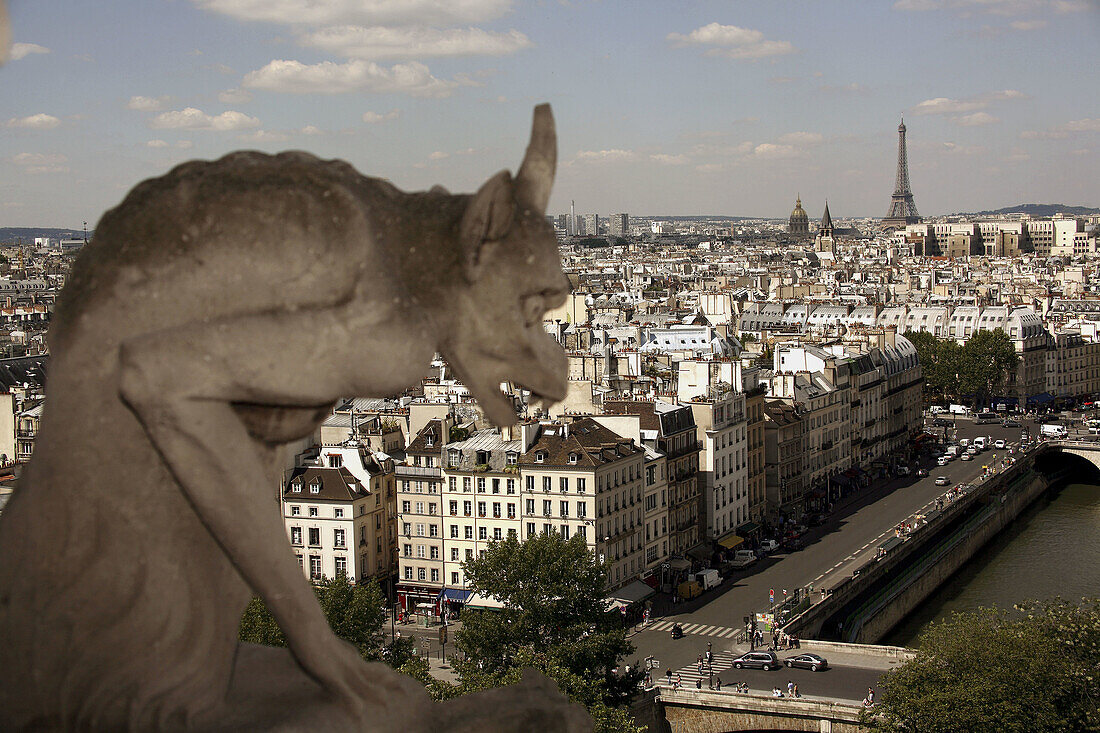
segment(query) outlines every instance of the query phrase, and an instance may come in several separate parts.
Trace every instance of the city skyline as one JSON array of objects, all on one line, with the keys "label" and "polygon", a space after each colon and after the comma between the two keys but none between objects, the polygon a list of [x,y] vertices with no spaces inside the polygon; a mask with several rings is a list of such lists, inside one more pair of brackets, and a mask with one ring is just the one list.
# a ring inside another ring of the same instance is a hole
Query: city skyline
[{"label": "city skyline", "polygon": [[180,0],[55,10],[41,3],[12,6],[13,57],[0,73],[5,88],[0,119],[8,131],[0,145],[0,226],[74,226],[93,224],[135,184],[190,158],[212,159],[235,149],[299,149],[348,160],[363,174],[387,178],[408,191],[439,185],[470,192],[498,169],[518,167],[534,103],[551,101],[560,127],[559,172],[548,212],[561,214],[576,199],[578,212],[786,217],[798,193],[811,217],[819,217],[826,198],[835,217],[881,217],[888,208],[895,172],[897,123],[904,113],[913,193],[923,216],[992,209],[1028,202],[1094,206],[1100,192],[1094,173],[1100,140],[1100,103],[1084,84],[1100,58],[1093,40],[1100,24],[1098,4],[1073,0],[909,0],[848,8],[828,3],[700,2],[684,7],[623,3],[416,0],[396,6],[376,0],[306,1]]}]

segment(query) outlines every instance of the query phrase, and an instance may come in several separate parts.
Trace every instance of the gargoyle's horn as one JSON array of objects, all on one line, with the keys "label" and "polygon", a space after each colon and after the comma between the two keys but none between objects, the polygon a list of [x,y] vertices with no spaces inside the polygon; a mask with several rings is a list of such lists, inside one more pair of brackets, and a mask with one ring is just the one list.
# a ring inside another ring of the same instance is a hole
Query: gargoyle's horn
[{"label": "gargoyle's horn", "polygon": [[11,35],[10,24],[6,6],[5,0],[0,0],[0,65],[4,64],[9,58]]},{"label": "gargoyle's horn", "polygon": [[515,179],[516,198],[521,204],[532,207],[540,213],[544,213],[547,206],[555,174],[557,153],[556,130],[550,105],[545,103],[535,107],[531,139],[523,162]]}]

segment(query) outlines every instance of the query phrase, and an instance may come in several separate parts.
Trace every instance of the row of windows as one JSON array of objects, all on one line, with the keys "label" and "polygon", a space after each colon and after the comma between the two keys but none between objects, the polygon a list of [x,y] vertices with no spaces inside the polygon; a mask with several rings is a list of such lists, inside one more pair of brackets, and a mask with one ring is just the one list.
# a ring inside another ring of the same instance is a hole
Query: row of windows
[{"label": "row of windows", "polygon": [[[308,547],[321,547],[321,529],[316,527],[309,527],[308,534]],[[338,528],[332,530],[333,534],[333,548],[346,548],[346,533],[344,529]],[[290,528],[291,538],[291,544],[295,546],[302,546],[303,542],[303,528],[299,526],[293,526]]]}]

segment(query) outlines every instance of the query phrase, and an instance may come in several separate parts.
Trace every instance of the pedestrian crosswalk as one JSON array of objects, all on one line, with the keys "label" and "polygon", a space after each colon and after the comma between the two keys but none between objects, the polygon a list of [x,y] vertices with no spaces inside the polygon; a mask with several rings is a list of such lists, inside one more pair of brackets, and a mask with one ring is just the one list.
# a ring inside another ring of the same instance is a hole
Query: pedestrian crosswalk
[{"label": "pedestrian crosswalk", "polygon": [[[681,624],[685,635],[707,636],[721,638],[727,638],[731,639],[737,636],[741,631],[741,629],[715,625],[710,625],[694,623]],[[648,628],[657,631],[670,631],[676,622],[669,620],[663,620],[652,623]]]},{"label": "pedestrian crosswalk", "polygon": [[[722,680],[724,684],[731,684],[734,678],[728,673],[733,669],[732,661],[737,655],[731,652],[719,651],[714,653],[711,665],[704,664],[701,673],[698,664],[691,664],[673,672],[672,678],[673,682],[679,677],[681,686],[691,689],[695,687],[697,681],[701,681],[701,687],[708,688],[714,678],[720,678],[722,674],[726,674],[726,678]],[[660,684],[671,684],[667,675],[663,673],[659,678],[655,677],[654,681]]]}]

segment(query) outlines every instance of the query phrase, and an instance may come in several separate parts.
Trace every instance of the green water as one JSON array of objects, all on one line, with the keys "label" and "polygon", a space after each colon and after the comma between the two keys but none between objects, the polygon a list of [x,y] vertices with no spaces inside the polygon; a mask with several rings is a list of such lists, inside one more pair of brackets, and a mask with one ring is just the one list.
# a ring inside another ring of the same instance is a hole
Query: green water
[{"label": "green water", "polygon": [[1011,609],[1014,604],[1029,599],[1042,599],[1056,596],[1076,600],[1086,596],[1100,596],[1100,486],[1071,484],[1057,494],[1041,498],[984,548],[879,643],[890,645],[915,646],[920,633],[930,622],[942,619],[957,611],[969,611],[984,605]]}]

